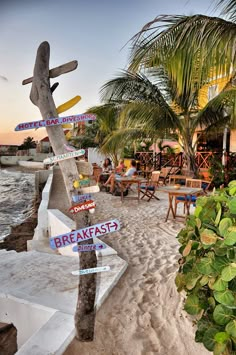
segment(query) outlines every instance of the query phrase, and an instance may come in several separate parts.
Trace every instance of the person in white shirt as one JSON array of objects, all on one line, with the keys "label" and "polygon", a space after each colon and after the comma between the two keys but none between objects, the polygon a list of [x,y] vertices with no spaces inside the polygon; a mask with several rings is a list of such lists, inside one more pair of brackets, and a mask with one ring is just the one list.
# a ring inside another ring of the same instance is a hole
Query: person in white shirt
[{"label": "person in white shirt", "polygon": [[131,161],[131,167],[127,170],[125,174],[122,175],[114,173],[110,175],[109,179],[106,182],[103,186],[105,186],[110,185],[110,189],[109,193],[113,193],[116,181],[117,182],[119,182],[119,179],[122,177],[130,177],[137,174],[136,163],[136,162],[133,158]]}]

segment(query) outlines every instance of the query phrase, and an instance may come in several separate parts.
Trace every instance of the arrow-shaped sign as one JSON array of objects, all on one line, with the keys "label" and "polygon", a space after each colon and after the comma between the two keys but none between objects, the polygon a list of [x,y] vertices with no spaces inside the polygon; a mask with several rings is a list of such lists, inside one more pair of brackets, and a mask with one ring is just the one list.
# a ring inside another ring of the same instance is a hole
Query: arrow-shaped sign
[{"label": "arrow-shaped sign", "polygon": [[104,267],[99,267],[87,269],[78,270],[70,272],[73,274],[71,275],[82,275],[92,273],[94,273],[106,271],[110,271],[110,266],[102,266]]},{"label": "arrow-shaped sign", "polygon": [[77,122],[95,120],[96,116],[93,114],[79,114],[77,115],[69,116],[53,118],[49,118],[45,120],[21,123],[16,126],[15,131],[17,131],[33,129],[42,127],[59,125],[67,123],[73,123]]},{"label": "arrow-shaped sign", "polygon": [[71,152],[62,154],[48,158],[44,159],[43,163],[46,164],[52,164],[60,161],[77,157],[85,154],[85,150],[81,149],[81,150]]},{"label": "arrow-shaped sign", "polygon": [[99,243],[97,244],[78,245],[75,245],[72,250],[75,252],[86,252],[96,250],[102,250],[106,248],[107,247],[106,244]]},{"label": "arrow-shaped sign", "polygon": [[70,212],[74,214],[79,212],[91,209],[96,207],[96,205],[94,201],[93,200],[89,200],[89,201],[84,202],[77,205],[73,206],[69,209]]},{"label": "arrow-shaped sign", "polygon": [[96,193],[100,191],[100,189],[98,185],[92,185],[94,186],[83,187],[81,188],[81,192],[84,193]]},{"label": "arrow-shaped sign", "polygon": [[109,221],[98,224],[78,230],[69,232],[69,233],[64,234],[53,237],[50,238],[50,247],[53,249],[64,247],[68,245],[76,243],[101,236],[110,233],[114,232],[120,229],[120,223],[118,220],[114,219],[114,220]]},{"label": "arrow-shaped sign", "polygon": [[81,202],[80,203],[85,201],[87,200],[91,200],[92,198],[91,194],[85,194],[81,195],[72,195],[72,198],[73,202],[77,203]]}]

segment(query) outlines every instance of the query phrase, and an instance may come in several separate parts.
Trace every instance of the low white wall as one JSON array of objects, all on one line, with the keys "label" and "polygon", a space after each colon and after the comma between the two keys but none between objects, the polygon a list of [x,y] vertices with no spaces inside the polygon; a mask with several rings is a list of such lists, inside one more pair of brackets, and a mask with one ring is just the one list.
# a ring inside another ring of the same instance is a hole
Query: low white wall
[{"label": "low white wall", "polygon": [[3,165],[10,166],[14,165],[18,165],[18,161],[22,160],[27,161],[33,158],[29,156],[1,156],[0,159],[1,164]]},{"label": "low white wall", "polygon": [[97,148],[88,148],[88,162],[92,164],[95,163],[100,166],[102,167],[102,165],[106,157],[106,156],[98,152]]},{"label": "low white wall", "polygon": [[18,349],[36,332],[50,319],[55,312],[55,310],[39,305],[32,304],[24,300],[18,299],[14,297],[7,295],[0,294],[0,322],[13,323],[17,330],[17,341]]}]

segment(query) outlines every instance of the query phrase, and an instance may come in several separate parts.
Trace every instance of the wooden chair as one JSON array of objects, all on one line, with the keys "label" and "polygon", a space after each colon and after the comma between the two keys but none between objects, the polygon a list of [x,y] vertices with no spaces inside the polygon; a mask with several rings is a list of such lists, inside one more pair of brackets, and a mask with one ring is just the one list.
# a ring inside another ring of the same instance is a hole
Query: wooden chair
[{"label": "wooden chair", "polygon": [[183,185],[187,184],[186,183],[186,179],[189,179],[189,176],[183,175],[170,175],[169,178],[169,184],[172,185],[178,184]]},{"label": "wooden chair", "polygon": [[[187,199],[186,196],[179,196],[175,198],[175,207],[174,205],[175,211],[175,215],[176,213],[178,204],[181,203],[185,204],[184,205],[184,212],[185,214],[186,204],[188,204],[186,203],[195,205],[197,197],[195,196],[187,196]],[[187,177],[185,186],[191,188],[202,188],[202,180],[200,179],[190,179],[188,178]],[[190,199],[191,197],[191,201]],[[204,194],[204,191],[203,192]]]},{"label": "wooden chair", "polygon": [[158,184],[160,176],[160,171],[153,171],[150,179],[145,185],[141,185],[140,188],[140,192],[144,195],[140,198],[142,199],[145,198],[145,195],[148,199],[148,203],[152,198],[156,198],[154,199],[158,200],[160,199],[156,196],[155,195],[156,189],[158,186]]}]

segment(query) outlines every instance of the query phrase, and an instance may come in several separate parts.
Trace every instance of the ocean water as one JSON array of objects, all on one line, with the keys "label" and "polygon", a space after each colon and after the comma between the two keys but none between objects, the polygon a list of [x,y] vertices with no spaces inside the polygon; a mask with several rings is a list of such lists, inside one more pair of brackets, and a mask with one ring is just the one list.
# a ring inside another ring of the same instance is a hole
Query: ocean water
[{"label": "ocean water", "polygon": [[3,167],[0,171],[0,239],[3,239],[10,231],[10,226],[21,222],[29,216],[31,212],[32,206],[32,201],[34,197],[35,189],[35,176],[34,172],[26,172],[20,168],[9,168],[3,169]]}]

